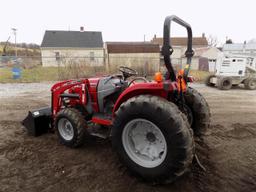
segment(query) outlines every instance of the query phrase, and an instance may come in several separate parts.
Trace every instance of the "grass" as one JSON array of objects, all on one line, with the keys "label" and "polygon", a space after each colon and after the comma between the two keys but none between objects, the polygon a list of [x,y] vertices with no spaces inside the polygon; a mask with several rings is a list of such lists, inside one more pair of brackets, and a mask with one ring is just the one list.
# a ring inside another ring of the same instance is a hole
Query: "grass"
[{"label": "grass", "polygon": [[87,66],[81,67],[77,66],[69,67],[45,67],[39,66],[37,67],[22,69],[22,70],[20,79],[13,79],[12,68],[10,67],[4,68],[0,68],[0,83],[30,83],[34,82],[51,81],[56,81],[68,79],[76,79],[86,77],[91,77],[95,75],[104,74],[105,72],[103,68],[91,67],[85,67]]},{"label": "grass", "polygon": [[58,68],[54,67],[35,67],[37,68],[26,69],[22,69],[21,76],[21,78],[19,79],[13,79],[12,68],[0,68],[0,83],[29,83],[34,82],[51,81],[55,81],[59,79],[58,72]]},{"label": "grass", "polygon": [[[12,68],[0,68],[0,83],[29,83],[33,82],[52,81],[57,81],[62,79],[66,79],[77,78],[77,74],[83,72],[87,71],[87,74],[82,75],[85,76],[91,76],[98,72],[90,70],[89,68],[81,69],[81,71],[74,70],[67,68],[50,67],[46,67],[38,66],[40,67],[36,67],[28,69],[22,69],[21,75],[21,79],[13,79],[12,70]],[[197,71],[193,70],[195,71],[190,71],[190,76],[193,76],[196,82],[203,82],[208,75],[210,74],[209,72],[201,71]],[[102,69],[98,70],[102,72]]]},{"label": "grass", "polygon": [[195,81],[198,82],[204,82],[207,77],[212,73],[204,71],[199,71],[193,70],[191,71],[190,71],[189,75],[193,77],[194,77]]}]

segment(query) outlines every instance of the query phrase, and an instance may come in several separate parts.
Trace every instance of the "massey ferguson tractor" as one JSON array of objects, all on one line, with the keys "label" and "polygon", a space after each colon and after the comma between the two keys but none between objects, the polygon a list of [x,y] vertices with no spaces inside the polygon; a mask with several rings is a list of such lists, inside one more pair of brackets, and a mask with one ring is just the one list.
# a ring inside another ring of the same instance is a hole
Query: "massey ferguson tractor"
[{"label": "massey ferguson tractor", "polygon": [[[54,84],[51,89],[51,107],[30,111],[28,115],[23,121],[23,125],[28,129],[28,133],[32,135],[37,136],[47,132],[52,132],[56,133],[60,142],[65,145],[73,148],[81,146],[88,137],[89,134],[96,135],[101,132],[105,132],[112,142],[113,148],[119,157],[121,162],[135,175],[147,181],[160,183],[173,181],[187,171],[190,167],[195,154],[194,136],[199,136],[204,134],[210,123],[210,113],[208,105],[203,96],[194,89],[188,86],[188,82],[192,82],[192,78],[188,76],[192,57],[194,53],[192,49],[192,31],[190,25],[176,16],[167,16],[164,23],[163,44],[161,52],[163,56],[167,72],[163,78],[162,73],[156,73],[154,80],[150,81],[142,77],[137,77],[137,72],[127,67],[120,67],[120,74],[75,80],[67,80]],[[180,71],[176,74],[173,68],[170,57],[173,51],[170,40],[170,22],[174,22],[186,28],[188,37],[187,42],[187,48],[185,55],[187,58],[187,64],[184,70]],[[97,125],[97,129],[93,130],[92,125]]]}]

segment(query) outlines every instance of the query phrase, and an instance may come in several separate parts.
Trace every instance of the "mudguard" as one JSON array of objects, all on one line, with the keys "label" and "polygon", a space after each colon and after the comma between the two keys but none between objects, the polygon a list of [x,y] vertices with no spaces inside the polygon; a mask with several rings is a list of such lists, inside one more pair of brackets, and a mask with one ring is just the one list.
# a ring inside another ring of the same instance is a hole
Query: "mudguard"
[{"label": "mudguard", "polygon": [[38,110],[29,111],[27,117],[21,122],[23,126],[24,125],[27,130],[29,135],[35,136],[39,136],[45,133],[49,132],[49,131],[51,127],[52,119],[52,115],[51,108],[49,107],[43,107],[45,108],[36,109]]},{"label": "mudguard", "polygon": [[167,98],[169,92],[174,92],[172,91],[177,90],[177,84],[176,82],[165,81],[165,82],[156,83],[158,82],[145,83],[139,83],[127,88],[118,98],[114,106],[113,111],[113,116],[121,104],[130,98],[135,97],[135,96],[144,94],[145,95],[147,94],[157,96],[164,98]]}]

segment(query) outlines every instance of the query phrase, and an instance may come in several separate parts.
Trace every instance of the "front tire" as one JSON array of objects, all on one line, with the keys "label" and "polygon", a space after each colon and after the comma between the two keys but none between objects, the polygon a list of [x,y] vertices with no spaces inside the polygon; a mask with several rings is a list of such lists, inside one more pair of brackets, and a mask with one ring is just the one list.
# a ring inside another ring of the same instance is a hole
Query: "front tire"
[{"label": "front tire", "polygon": [[85,135],[86,135],[86,127],[87,125],[85,120],[83,116],[77,109],[71,108],[65,108],[58,113],[56,117],[54,125],[57,132],[58,137],[61,143],[69,147],[75,148],[80,146],[83,144]]},{"label": "front tire", "polygon": [[192,161],[194,153],[193,131],[189,127],[186,117],[180,111],[175,104],[169,102],[159,97],[147,95],[141,95],[130,99],[121,105],[116,114],[112,130],[112,144],[119,157],[122,162],[131,172],[147,181],[162,182],[173,182],[177,177],[182,175],[188,168]]},{"label": "front tire", "polygon": [[213,87],[215,86],[215,84],[211,82],[211,79],[217,76],[213,75],[210,75],[206,78],[205,82],[206,86]]}]

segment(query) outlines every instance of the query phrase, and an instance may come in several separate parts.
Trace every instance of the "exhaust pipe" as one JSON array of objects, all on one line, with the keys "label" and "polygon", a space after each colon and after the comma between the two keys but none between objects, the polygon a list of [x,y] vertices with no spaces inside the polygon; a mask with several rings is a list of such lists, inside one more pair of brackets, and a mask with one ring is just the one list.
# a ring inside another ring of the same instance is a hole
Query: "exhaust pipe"
[{"label": "exhaust pipe", "polygon": [[27,130],[29,135],[35,136],[39,136],[45,133],[49,132],[50,128],[51,130],[52,120],[52,114],[51,107],[45,107],[37,110],[29,111],[29,112],[26,118],[21,122],[23,126],[25,126]]}]

